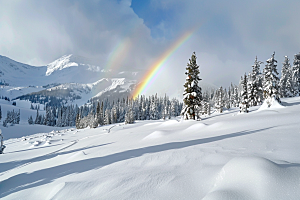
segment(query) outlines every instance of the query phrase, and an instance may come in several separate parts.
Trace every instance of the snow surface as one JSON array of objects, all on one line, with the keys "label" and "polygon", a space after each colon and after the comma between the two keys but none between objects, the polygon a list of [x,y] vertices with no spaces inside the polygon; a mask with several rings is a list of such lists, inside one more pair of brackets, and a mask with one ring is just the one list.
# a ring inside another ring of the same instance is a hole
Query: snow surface
[{"label": "snow surface", "polygon": [[[224,199],[267,200],[300,199],[300,146],[298,141],[300,137],[300,97],[282,99],[282,108],[263,109],[257,111],[259,107],[252,107],[248,114],[238,115],[239,108],[227,110],[223,113],[215,113],[210,116],[204,117],[202,121],[185,121],[178,118],[165,121],[138,121],[134,124],[127,125],[121,124],[115,124],[94,129],[80,129],[69,128],[62,130],[47,130],[44,126],[31,126],[23,124],[5,128],[1,127],[5,140],[6,149],[0,157],[0,199],[136,199],[203,199],[207,200]],[[31,129],[24,130],[23,134],[27,136],[8,139],[14,128],[27,126]],[[39,130],[34,132],[34,128],[44,127],[43,131]]]}]

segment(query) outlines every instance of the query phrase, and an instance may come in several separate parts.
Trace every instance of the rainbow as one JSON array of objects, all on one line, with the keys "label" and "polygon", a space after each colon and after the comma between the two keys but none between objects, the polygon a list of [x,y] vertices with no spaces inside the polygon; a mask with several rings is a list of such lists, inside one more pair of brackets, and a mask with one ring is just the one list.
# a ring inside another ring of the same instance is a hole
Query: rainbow
[{"label": "rainbow", "polygon": [[135,99],[141,94],[146,91],[155,79],[155,78],[160,70],[162,69],[162,67],[174,53],[177,50],[191,37],[194,32],[195,32],[196,28],[192,30],[187,32],[184,34],[178,39],[177,39],[175,43],[168,48],[168,50],[164,52],[160,58],[153,64],[147,74],[146,73],[142,79],[143,81],[137,86],[133,92],[133,98]]},{"label": "rainbow", "polygon": [[105,69],[106,71],[111,70],[118,69],[116,68],[120,67],[122,62],[124,62],[125,57],[126,59],[127,53],[128,53],[130,48],[131,48],[132,44],[129,38],[128,38],[121,40],[115,47],[110,55],[107,63],[106,64]]}]

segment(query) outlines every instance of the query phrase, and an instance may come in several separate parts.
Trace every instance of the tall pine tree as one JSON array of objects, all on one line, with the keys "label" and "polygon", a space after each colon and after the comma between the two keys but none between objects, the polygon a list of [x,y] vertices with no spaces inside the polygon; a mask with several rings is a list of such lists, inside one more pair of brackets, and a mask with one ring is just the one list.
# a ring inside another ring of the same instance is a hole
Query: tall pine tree
[{"label": "tall pine tree", "polygon": [[241,97],[240,108],[240,112],[246,113],[244,112],[248,113],[249,104],[248,99],[248,94],[247,90],[248,92],[247,85],[248,85],[247,80],[247,75],[245,74],[241,84],[242,85],[241,92]]},{"label": "tall pine tree", "polygon": [[275,52],[274,52],[271,58],[266,61],[267,63],[265,66],[263,74],[264,76],[263,88],[263,92],[265,100],[269,107],[270,106],[271,106],[274,100],[280,102],[279,93],[279,88],[278,83],[279,81],[277,69],[277,65],[276,64],[277,62],[274,57],[275,56]]},{"label": "tall pine tree", "polygon": [[293,86],[294,96],[296,96],[300,94],[300,53],[295,55],[294,54],[294,59],[292,71]]},{"label": "tall pine tree", "polygon": [[185,120],[187,120],[191,119],[195,120],[197,107],[201,106],[202,96],[201,87],[198,86],[198,82],[202,79],[199,78],[199,67],[196,62],[197,57],[195,52],[193,52],[193,53],[186,68],[186,72],[185,74],[187,75],[186,82],[184,85],[184,94],[183,92],[184,99],[183,97],[184,106],[181,113],[183,116]]},{"label": "tall pine tree", "polygon": [[279,84],[280,90],[280,96],[283,97],[292,97],[294,93],[293,90],[292,74],[291,70],[291,66],[289,60],[290,59],[286,56],[285,55],[285,59],[283,63],[281,74],[282,74],[280,80]]}]

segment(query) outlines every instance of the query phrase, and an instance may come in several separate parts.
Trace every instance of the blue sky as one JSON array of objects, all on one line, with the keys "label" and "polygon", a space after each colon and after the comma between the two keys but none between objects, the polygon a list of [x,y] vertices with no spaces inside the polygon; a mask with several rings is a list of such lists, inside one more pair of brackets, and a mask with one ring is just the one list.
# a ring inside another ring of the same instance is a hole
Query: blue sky
[{"label": "blue sky", "polygon": [[[77,0],[40,0],[14,1],[0,0],[0,54],[18,61],[34,65],[45,65],[66,54],[76,54],[96,60],[98,65],[104,66],[117,45],[125,41],[130,41],[120,68],[124,69],[133,68],[147,69],[183,34],[200,23],[199,28],[188,41],[181,46],[170,58],[161,71],[149,93],[154,93],[164,83],[161,92],[174,91],[181,87],[185,80],[184,73],[186,64],[194,50],[197,55],[201,78],[206,82],[221,86],[228,86],[231,82],[238,84],[240,78],[245,72],[249,72],[256,56],[263,62],[276,52],[275,57],[278,61],[278,70],[281,71],[281,64],[286,54],[292,61],[294,55],[300,51],[300,25],[298,21],[300,17],[300,1],[292,0],[287,1],[277,0],[258,0],[248,1],[230,0],[226,1],[216,0],[207,1],[201,0],[98,0],[91,1]],[[176,82],[172,81],[177,76]]]},{"label": "blue sky", "polygon": [[151,30],[151,36],[154,38],[168,37],[172,37],[172,35],[166,31],[162,30],[162,29],[161,25],[164,24],[166,26],[165,29],[171,28],[169,23],[173,21],[176,17],[176,11],[177,7],[171,7],[167,8],[160,6],[157,5],[157,4],[150,0],[133,0],[131,4],[131,7],[133,10],[138,16],[140,18],[144,20],[144,24]]}]

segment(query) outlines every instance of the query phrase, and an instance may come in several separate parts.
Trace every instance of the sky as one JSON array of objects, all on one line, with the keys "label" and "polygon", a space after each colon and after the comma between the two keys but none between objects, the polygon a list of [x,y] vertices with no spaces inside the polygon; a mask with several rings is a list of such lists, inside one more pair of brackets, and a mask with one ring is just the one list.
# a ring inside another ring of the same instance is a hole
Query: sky
[{"label": "sky", "polygon": [[6,56],[17,61],[37,66],[45,65],[64,55],[73,54],[90,58],[103,68],[114,68],[119,70],[136,69],[150,70],[160,57],[183,35],[189,31],[193,31],[192,36],[176,49],[172,53],[161,67],[145,94],[159,93],[180,94],[185,80],[185,67],[194,50],[197,56],[197,62],[200,67],[200,77],[204,82],[219,86],[227,87],[232,82],[237,84],[242,74],[250,72],[256,55],[260,61],[265,62],[276,51],[275,57],[278,61],[278,71],[280,71],[285,54],[292,60],[295,53],[300,53],[300,25],[298,21],[300,17],[300,1],[264,0],[243,1],[235,0],[222,1],[218,0],[205,1],[201,0],[97,0],[90,1],[78,0],[30,0],[26,1],[18,0],[11,1],[0,0],[0,55]]}]

